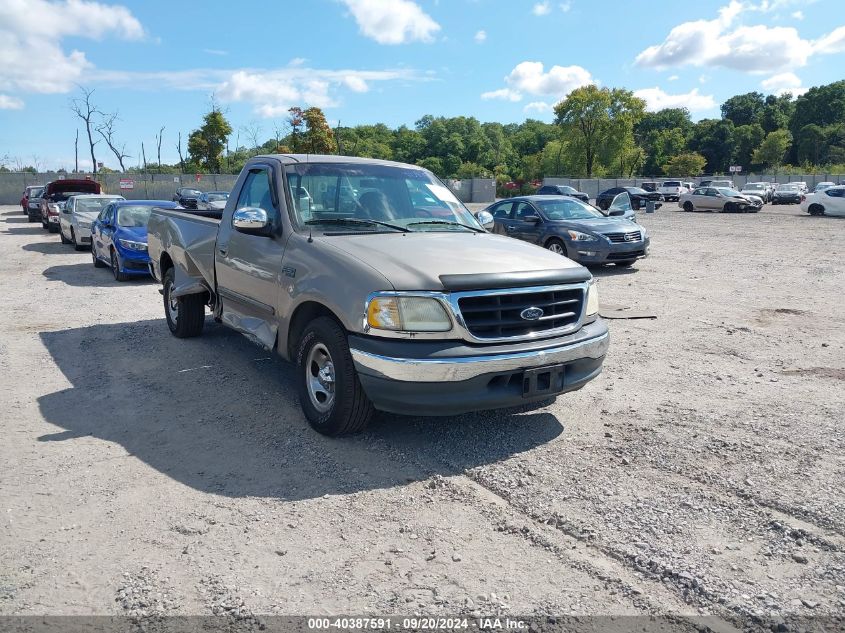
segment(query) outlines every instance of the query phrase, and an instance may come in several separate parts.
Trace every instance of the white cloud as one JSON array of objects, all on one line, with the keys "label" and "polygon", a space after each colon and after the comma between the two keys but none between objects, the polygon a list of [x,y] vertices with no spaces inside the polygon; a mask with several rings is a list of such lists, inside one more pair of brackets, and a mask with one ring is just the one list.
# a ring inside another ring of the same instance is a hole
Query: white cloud
[{"label": "white cloud", "polygon": [[96,39],[112,35],[131,40],[143,38],[145,34],[142,25],[127,8],[119,5],[108,5],[88,0],[67,0],[49,3],[45,0],[3,0],[0,5],[0,90],[12,92],[61,93],[70,91],[93,67],[83,52],[76,50],[66,51],[61,44],[64,37]]},{"label": "white cloud", "polygon": [[487,39],[487,35],[485,30],[478,30],[474,36],[474,38],[475,42],[479,43],[483,43]]},{"label": "white cloud", "polygon": [[733,0],[721,9],[716,19],[685,22],[673,28],[661,44],[648,47],[637,56],[636,63],[641,66],[662,69],[675,66],[715,66],[753,73],[765,73],[791,69],[805,66],[812,55],[845,51],[845,27],[841,27],[816,41],[802,38],[795,27],[758,25],[748,26],[735,24],[738,16],[744,12],[768,12],[789,3],[763,0],[758,6]]},{"label": "white cloud", "polygon": [[519,93],[506,88],[481,93],[481,98],[485,100],[491,100],[495,99],[508,100],[514,102],[520,101],[523,96]]},{"label": "white cloud", "polygon": [[[420,76],[412,70],[391,70],[375,71],[353,70],[323,70],[296,66],[273,70],[241,70],[231,73],[214,87],[214,91],[220,99],[226,101],[252,103],[258,115],[269,118],[283,115],[294,105],[327,108],[338,105],[337,88],[345,88],[357,93],[368,92],[371,83],[401,80],[419,80]],[[216,76],[217,70],[211,75]]]},{"label": "white cloud", "polygon": [[5,110],[21,109],[24,107],[24,103],[21,99],[4,94],[0,94],[0,110]]},{"label": "white cloud", "polygon": [[566,2],[559,3],[559,7],[562,12],[566,13],[570,11],[571,9],[571,2],[567,0]]},{"label": "white cloud", "polygon": [[219,56],[224,56],[228,55],[228,51],[220,49],[203,48],[203,52],[210,55]]},{"label": "white cloud", "polygon": [[530,112],[543,113],[549,112],[553,110],[553,105],[549,103],[542,101],[536,101],[527,104],[523,109],[526,113]]},{"label": "white cloud", "polygon": [[560,101],[576,88],[591,84],[596,82],[587,70],[579,66],[570,66],[564,67],[556,65],[550,68],[548,72],[544,72],[544,65],[540,62],[525,61],[519,64],[505,77],[506,87],[494,91],[486,92],[481,95],[481,99],[505,99],[513,102],[520,101],[525,94],[550,97]]},{"label": "white cloud", "polygon": [[394,45],[416,41],[431,42],[441,29],[440,25],[421,9],[419,5],[409,0],[341,0],[347,7],[356,21],[362,34],[378,43]]},{"label": "white cloud", "polygon": [[691,112],[710,110],[715,108],[717,104],[712,95],[701,95],[696,87],[687,93],[677,94],[669,94],[658,87],[648,88],[633,91],[634,95],[646,101],[648,111],[658,111],[667,108],[674,108],[685,107]]},{"label": "white cloud", "polygon": [[667,81],[677,81],[679,78],[679,76],[677,75],[672,75],[667,78]]},{"label": "white cloud", "polygon": [[792,18],[800,21],[804,19],[804,15],[802,11],[798,10],[794,12],[791,15]]},{"label": "white cloud", "polygon": [[549,14],[551,11],[551,6],[549,0],[544,0],[546,1],[536,3],[532,9],[532,13],[536,16],[541,16]]},{"label": "white cloud", "polygon": [[786,93],[790,93],[794,96],[798,96],[805,93],[808,89],[802,86],[802,81],[798,76],[790,72],[785,72],[774,75],[762,81],[760,85],[767,91],[778,96]]}]

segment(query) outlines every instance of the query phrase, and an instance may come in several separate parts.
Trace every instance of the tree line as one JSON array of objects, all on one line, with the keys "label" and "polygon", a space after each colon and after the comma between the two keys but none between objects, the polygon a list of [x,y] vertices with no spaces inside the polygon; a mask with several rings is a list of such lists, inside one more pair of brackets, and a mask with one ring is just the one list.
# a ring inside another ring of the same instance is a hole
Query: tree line
[{"label": "tree line", "polygon": [[327,153],[387,159],[422,165],[443,178],[494,177],[500,185],[512,181],[523,183],[554,175],[576,177],[689,176],[727,173],[731,165],[741,165],[744,172],[768,170],[845,173],[845,80],[813,88],[796,98],[788,93],[778,96],[753,92],[732,96],[721,105],[721,117],[693,122],[686,108],[669,108],[649,113],[644,101],[628,90],[590,85],[576,89],[555,106],[552,124],[529,118],[521,123],[481,122],[473,117],[421,117],[413,126],[376,124],[330,127],[321,109],[294,107],[267,132],[256,122],[234,130],[214,98],[199,127],[188,134],[184,153],[180,132],[176,144],[180,161],[175,164],[163,164],[160,157],[164,126],[156,133],[155,161],[148,162],[143,142],[137,166],[126,166],[126,144],[118,142],[118,114],[101,112],[92,101],[93,92],[83,89],[70,107],[81,122],[94,165],[96,145],[102,141],[124,172],[183,173],[199,172],[238,173],[249,157],[261,153]]}]

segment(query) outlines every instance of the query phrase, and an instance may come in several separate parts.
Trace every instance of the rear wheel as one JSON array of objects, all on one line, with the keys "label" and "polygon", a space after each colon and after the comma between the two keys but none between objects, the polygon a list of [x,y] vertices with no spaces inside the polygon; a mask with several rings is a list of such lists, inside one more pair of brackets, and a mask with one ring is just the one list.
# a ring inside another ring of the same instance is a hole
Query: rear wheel
[{"label": "rear wheel", "polygon": [[348,345],[346,333],[333,318],[319,316],[306,327],[297,346],[296,365],[296,381],[301,406],[306,417],[313,428],[322,434],[329,436],[347,435],[361,431],[372,417],[374,409],[359,381]]},{"label": "rear wheel", "polygon": [[808,212],[812,215],[816,216],[820,216],[825,214],[824,207],[819,204],[813,204],[808,208]]},{"label": "rear wheel", "polygon": [[175,281],[175,273],[172,267],[165,273],[163,280],[163,299],[167,324],[172,334],[179,338],[186,338],[199,336],[203,329],[205,318],[205,311],[204,294],[194,294],[177,297],[171,297]]},{"label": "rear wheel", "polygon": [[692,212],[694,208],[692,203],[690,201],[686,201],[683,205],[683,210],[687,212]]},{"label": "rear wheel", "polygon": [[566,250],[565,246],[562,241],[556,238],[552,238],[546,245],[546,248],[552,252],[566,257]]}]

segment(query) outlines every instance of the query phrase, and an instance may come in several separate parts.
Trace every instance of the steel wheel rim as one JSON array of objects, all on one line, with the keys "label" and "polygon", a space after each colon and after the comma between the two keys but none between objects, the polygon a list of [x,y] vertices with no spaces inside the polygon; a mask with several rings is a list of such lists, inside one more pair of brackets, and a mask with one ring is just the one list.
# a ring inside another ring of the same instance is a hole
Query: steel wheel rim
[{"label": "steel wheel rim", "polygon": [[317,342],[311,349],[304,367],[309,398],[313,406],[321,413],[326,413],[333,407],[335,396],[335,373],[332,359],[325,345]]},{"label": "steel wheel rim", "polygon": [[166,290],[166,306],[169,318],[173,324],[178,323],[178,298],[172,297],[172,283],[169,283]]},{"label": "steel wheel rim", "polygon": [[549,244],[548,249],[549,250],[557,254],[562,255],[563,253],[563,246],[556,242],[552,242],[554,243]]}]

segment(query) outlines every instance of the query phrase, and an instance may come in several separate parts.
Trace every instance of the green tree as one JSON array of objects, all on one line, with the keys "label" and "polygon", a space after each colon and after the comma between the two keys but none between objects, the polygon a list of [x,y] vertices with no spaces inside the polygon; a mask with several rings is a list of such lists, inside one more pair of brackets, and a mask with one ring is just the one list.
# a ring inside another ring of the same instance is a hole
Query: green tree
[{"label": "green tree", "polygon": [[734,133],[734,140],[736,148],[734,159],[737,164],[746,168],[751,165],[755,149],[759,147],[766,134],[759,122],[746,125],[741,125],[735,128]]},{"label": "green tree", "polygon": [[797,159],[799,163],[803,164],[808,163],[814,165],[820,165],[827,159],[828,149],[828,142],[825,129],[815,124],[808,124],[799,131],[796,141]]},{"label": "green tree", "polygon": [[661,170],[662,166],[669,157],[684,151],[693,126],[689,111],[685,108],[667,108],[656,112],[646,112],[634,129],[635,140],[642,149],[645,155],[645,160],[641,166],[643,173],[656,174]]},{"label": "green tree", "polygon": [[795,108],[795,103],[790,92],[779,96],[771,95],[766,96],[764,109],[760,121],[763,128],[766,133],[789,127],[790,121],[793,115]]},{"label": "green tree", "polygon": [[701,174],[705,166],[706,162],[705,157],[696,152],[687,152],[673,156],[663,167],[664,174],[675,176],[697,176]]},{"label": "green tree", "polygon": [[221,111],[212,103],[212,109],[204,115],[202,126],[190,134],[188,141],[188,150],[191,161],[196,163],[204,169],[210,172],[217,173],[221,171],[222,154],[229,136],[232,132],[232,128]]},{"label": "green tree", "polygon": [[562,101],[555,106],[556,122],[568,136],[574,137],[571,146],[574,151],[581,154],[583,159],[583,172],[591,178],[597,165],[597,159],[603,159],[605,166],[615,161],[617,157],[624,156],[624,151],[634,144],[633,130],[644,114],[645,102],[628,91],[620,89],[599,88],[594,85],[588,85],[574,90]]},{"label": "green tree", "polygon": [[754,153],[753,158],[754,162],[769,167],[777,168],[781,165],[786,154],[789,150],[792,143],[792,134],[787,130],[777,130],[768,134],[763,141],[760,146]]},{"label": "green tree", "polygon": [[422,167],[429,170],[439,177],[445,177],[443,165],[442,161],[436,157],[427,157],[417,162],[417,164]]},{"label": "green tree", "polygon": [[337,146],[333,132],[327,122],[324,114],[320,108],[316,107],[309,107],[301,114],[305,124],[305,130],[303,142],[305,148],[308,153],[317,154],[333,154],[337,152]]},{"label": "green tree", "polygon": [[732,121],[727,119],[703,119],[694,125],[687,148],[704,156],[707,162],[705,169],[710,173],[727,172],[729,167],[732,163],[735,149],[734,138],[734,125]]},{"label": "green tree", "polygon": [[736,127],[760,123],[762,118],[765,107],[765,100],[764,95],[758,92],[751,92],[734,96],[728,99],[722,104],[721,109],[722,117],[731,121]]}]

